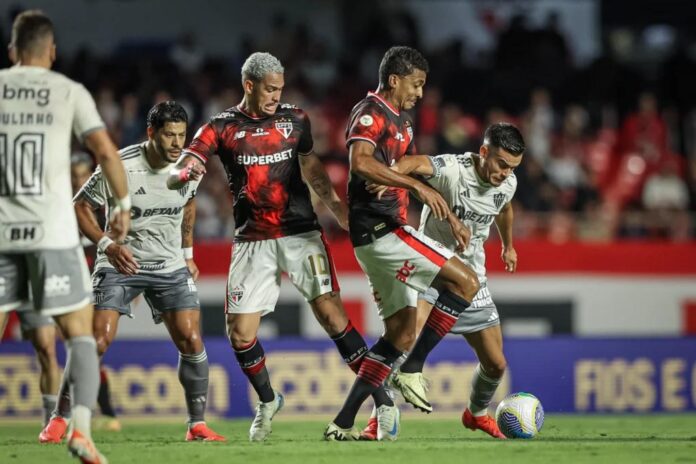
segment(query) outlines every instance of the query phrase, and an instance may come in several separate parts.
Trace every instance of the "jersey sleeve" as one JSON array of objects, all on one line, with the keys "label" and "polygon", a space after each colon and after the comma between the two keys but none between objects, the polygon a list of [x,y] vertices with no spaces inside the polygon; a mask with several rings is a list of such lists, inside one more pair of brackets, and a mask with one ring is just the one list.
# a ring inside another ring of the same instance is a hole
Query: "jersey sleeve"
[{"label": "jersey sleeve", "polygon": [[355,114],[347,131],[346,144],[348,146],[355,141],[365,141],[376,146],[382,136],[385,127],[384,116],[378,112],[375,108],[366,107]]},{"label": "jersey sleeve", "polygon": [[88,134],[94,131],[105,127],[103,122],[97,110],[96,105],[92,97],[84,86],[80,84],[75,84],[75,109],[73,123],[73,132],[81,143]]},{"label": "jersey sleeve", "polygon": [[307,114],[303,112],[302,121],[302,125],[300,138],[298,144],[298,153],[301,155],[307,155],[312,151],[313,147],[313,139],[311,129],[311,123],[309,118]]},{"label": "jersey sleeve", "polygon": [[199,159],[204,163],[212,156],[216,154],[218,147],[218,134],[214,124],[210,122],[203,126],[198,130],[189,146],[184,150],[184,154],[189,154]]},{"label": "jersey sleeve", "polygon": [[429,159],[433,167],[433,175],[426,180],[432,187],[441,192],[451,188],[457,184],[459,175],[459,164],[455,155],[446,154],[429,157]]},{"label": "jersey sleeve", "polygon": [[110,191],[104,177],[100,167],[98,167],[89,179],[81,188],[75,196],[74,201],[83,198],[89,202],[93,207],[98,208],[103,206],[107,203],[107,199],[111,196]]}]

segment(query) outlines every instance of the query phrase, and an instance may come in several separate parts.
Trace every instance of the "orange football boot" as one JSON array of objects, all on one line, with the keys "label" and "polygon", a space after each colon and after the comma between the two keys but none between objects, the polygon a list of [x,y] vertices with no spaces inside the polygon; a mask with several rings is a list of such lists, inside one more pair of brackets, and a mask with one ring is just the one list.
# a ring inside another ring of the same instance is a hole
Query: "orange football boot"
[{"label": "orange football boot", "polygon": [[360,435],[360,440],[373,441],[377,440],[377,436],[378,422],[376,417],[370,417],[367,423],[367,425],[363,430]]},{"label": "orange football boot", "polygon": [[185,441],[212,441],[225,442],[226,438],[218,434],[208,427],[205,422],[200,422],[195,424],[187,430]]},{"label": "orange football boot", "polygon": [[44,428],[39,435],[39,443],[47,443],[56,444],[61,443],[65,436],[68,424],[64,418],[59,416],[53,416]]},{"label": "orange football boot", "polygon": [[494,419],[487,414],[482,416],[474,416],[468,408],[466,408],[462,416],[462,422],[465,427],[471,429],[472,431],[481,430],[495,438],[500,439],[506,439],[507,437],[503,435]]}]

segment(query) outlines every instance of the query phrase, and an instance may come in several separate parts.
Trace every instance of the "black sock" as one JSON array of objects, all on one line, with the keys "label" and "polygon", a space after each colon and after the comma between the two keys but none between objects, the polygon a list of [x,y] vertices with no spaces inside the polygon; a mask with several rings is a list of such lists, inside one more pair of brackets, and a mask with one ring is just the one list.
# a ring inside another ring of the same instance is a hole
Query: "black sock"
[{"label": "black sock", "polygon": [[107,373],[105,369],[100,365],[100,382],[97,401],[98,401],[98,405],[103,416],[116,417],[116,414],[111,403],[110,391]]},{"label": "black sock", "polygon": [[436,302],[415,345],[406,361],[402,365],[400,369],[402,372],[409,373],[422,372],[425,361],[428,355],[455,324],[460,313],[471,305],[468,301],[449,291],[443,291]]},{"label": "black sock", "polygon": [[359,409],[367,397],[371,395],[374,391],[381,387],[391,371],[392,364],[402,353],[384,338],[380,338],[376,343],[365,355],[356,379],[346,400],[341,410],[335,418],[334,423],[341,428],[350,428],[354,425],[355,417]]},{"label": "black sock", "polygon": [[[348,366],[358,375],[363,360],[363,356],[368,352],[368,348],[362,336],[354,327],[350,321],[345,329],[339,334],[331,337],[337,347],[340,354]],[[393,406],[394,404],[392,400],[387,393],[384,386],[380,386],[372,395],[374,399],[376,407],[384,405]]]},{"label": "black sock", "polygon": [[265,353],[259,341],[255,339],[251,344],[234,350],[236,357],[241,368],[257,393],[260,401],[265,403],[271,401],[275,398],[275,394],[271,386],[268,372],[265,366]]}]

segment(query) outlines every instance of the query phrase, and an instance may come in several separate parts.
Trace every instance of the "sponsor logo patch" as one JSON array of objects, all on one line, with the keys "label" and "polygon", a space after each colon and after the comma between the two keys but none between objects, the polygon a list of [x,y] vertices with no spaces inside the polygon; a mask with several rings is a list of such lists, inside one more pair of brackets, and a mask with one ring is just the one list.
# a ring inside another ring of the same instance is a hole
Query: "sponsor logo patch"
[{"label": "sponsor logo patch", "polygon": [[372,125],[374,121],[371,115],[364,115],[360,117],[359,122],[362,125],[368,127]]}]

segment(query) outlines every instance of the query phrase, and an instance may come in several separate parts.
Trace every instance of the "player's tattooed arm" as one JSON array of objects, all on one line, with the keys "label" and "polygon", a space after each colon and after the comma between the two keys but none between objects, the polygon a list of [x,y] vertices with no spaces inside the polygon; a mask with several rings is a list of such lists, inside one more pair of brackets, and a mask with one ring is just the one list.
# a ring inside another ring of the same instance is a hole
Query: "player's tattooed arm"
[{"label": "player's tattooed arm", "polygon": [[299,161],[302,174],[308,184],[313,191],[332,212],[336,218],[339,224],[344,230],[348,230],[348,208],[345,202],[340,199],[320,159],[313,153],[313,152],[306,155],[299,156]]},{"label": "player's tattooed arm", "polygon": [[501,259],[502,259],[508,272],[515,272],[518,260],[516,251],[513,245],[513,208],[511,202],[508,202],[501,210],[499,214],[496,216],[495,221],[502,243]]},{"label": "player's tattooed arm", "polygon": [[193,233],[196,215],[196,209],[195,198],[191,198],[185,205],[183,211],[183,217],[181,226],[182,242],[182,248],[188,248],[193,246]]},{"label": "player's tattooed arm", "polygon": [[194,180],[199,180],[206,172],[204,165],[198,158],[190,154],[184,153],[179,159],[170,171],[170,175],[167,179],[167,187],[171,190],[176,190],[182,187],[188,182]]},{"label": "player's tattooed arm", "polygon": [[[182,249],[193,248],[193,235],[196,213],[195,198],[191,198],[184,207],[181,227],[182,243]],[[199,274],[199,270],[193,258],[192,257],[188,258],[185,256],[186,265],[194,280],[197,280]]]}]

